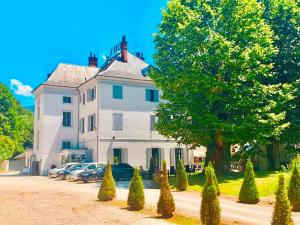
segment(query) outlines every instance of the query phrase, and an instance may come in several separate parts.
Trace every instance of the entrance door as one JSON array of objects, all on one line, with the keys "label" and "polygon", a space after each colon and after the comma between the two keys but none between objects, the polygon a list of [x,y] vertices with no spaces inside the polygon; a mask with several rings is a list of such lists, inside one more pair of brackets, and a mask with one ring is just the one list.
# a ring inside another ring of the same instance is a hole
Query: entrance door
[{"label": "entrance door", "polygon": [[175,148],[175,167],[177,167],[179,160],[180,159],[182,159],[182,149],[180,148]]},{"label": "entrance door", "polygon": [[122,163],[122,149],[120,148],[114,148],[113,151],[113,160],[114,164],[121,163]]},{"label": "entrance door", "polygon": [[159,167],[160,163],[159,150],[158,148],[152,148],[152,155],[151,155],[153,159],[155,168],[157,170],[159,170],[160,166]]}]

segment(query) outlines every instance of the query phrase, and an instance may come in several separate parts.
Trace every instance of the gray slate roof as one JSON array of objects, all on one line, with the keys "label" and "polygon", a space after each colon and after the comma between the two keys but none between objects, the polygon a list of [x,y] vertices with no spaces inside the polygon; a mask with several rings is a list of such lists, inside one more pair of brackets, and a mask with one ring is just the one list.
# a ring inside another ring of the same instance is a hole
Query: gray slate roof
[{"label": "gray slate roof", "polygon": [[107,68],[103,70],[98,73],[98,76],[109,77],[121,78],[137,80],[151,81],[151,79],[143,74],[142,71],[148,67],[149,67],[149,64],[148,64],[139,58],[128,52],[127,57],[128,55],[128,61],[129,62],[125,63],[121,61],[117,58],[115,58]]},{"label": "gray slate roof", "polygon": [[60,63],[48,78],[43,84],[46,85],[62,86],[71,87],[78,87],[86,81],[96,76],[130,79],[134,80],[138,80],[151,81],[151,79],[147,76],[141,72],[150,66],[139,58],[128,52],[128,62],[126,63],[120,61],[119,56],[114,57],[109,64],[101,69],[95,67],[75,65],[71,64]]},{"label": "gray slate roof", "polygon": [[88,80],[96,75],[99,70],[99,68],[86,66],[82,66],[69,64],[60,63],[52,73],[51,75],[43,84],[49,85],[64,86],[73,87],[77,87],[81,84],[85,82],[85,79]]}]

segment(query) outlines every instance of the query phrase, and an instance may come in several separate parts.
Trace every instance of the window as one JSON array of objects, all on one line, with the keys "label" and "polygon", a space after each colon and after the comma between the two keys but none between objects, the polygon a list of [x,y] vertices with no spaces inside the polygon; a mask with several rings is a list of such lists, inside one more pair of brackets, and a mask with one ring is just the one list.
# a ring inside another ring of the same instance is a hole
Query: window
[{"label": "window", "polygon": [[63,96],[63,103],[67,104],[71,104],[72,102],[72,98],[68,96]]},{"label": "window", "polygon": [[121,113],[114,113],[113,116],[113,129],[114,131],[118,131],[123,130],[123,114]]},{"label": "window", "polygon": [[81,133],[84,133],[85,127],[85,119],[83,118],[81,118],[79,124],[79,129]]},{"label": "window", "polygon": [[62,141],[62,149],[71,149],[71,141]]},{"label": "window", "polygon": [[146,89],[146,101],[154,102],[158,102],[159,100],[158,94],[158,90]]},{"label": "window", "polygon": [[88,131],[92,131],[96,129],[96,115],[94,114],[89,116],[88,117]]},{"label": "window", "polygon": [[91,101],[95,100],[96,96],[96,88],[91,88],[93,89],[88,89],[87,94],[87,100],[88,102]]},{"label": "window", "polygon": [[82,102],[84,106],[85,103],[85,93],[83,93],[83,95]]},{"label": "window", "polygon": [[72,112],[63,112],[63,127],[71,127],[71,115],[72,117],[71,113]]},{"label": "window", "polygon": [[112,86],[113,90],[113,98],[116,99],[123,99],[123,86],[119,85],[114,85]]},{"label": "window", "polygon": [[157,121],[157,117],[154,115],[150,115],[150,130],[155,130],[155,125]]}]

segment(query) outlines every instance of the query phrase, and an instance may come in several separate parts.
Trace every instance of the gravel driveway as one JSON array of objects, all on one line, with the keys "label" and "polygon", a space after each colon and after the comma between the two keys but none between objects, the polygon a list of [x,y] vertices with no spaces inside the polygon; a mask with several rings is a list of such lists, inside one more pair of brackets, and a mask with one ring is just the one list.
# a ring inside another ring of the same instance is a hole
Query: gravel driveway
[{"label": "gravel driveway", "polygon": [[95,184],[84,185],[84,184],[69,183],[65,181],[60,181],[43,177],[0,176],[0,224],[3,225],[93,225],[97,224],[120,225],[167,225],[168,223],[158,219],[150,218],[139,213],[130,212],[126,210],[115,207],[96,201],[97,188],[94,188]]}]

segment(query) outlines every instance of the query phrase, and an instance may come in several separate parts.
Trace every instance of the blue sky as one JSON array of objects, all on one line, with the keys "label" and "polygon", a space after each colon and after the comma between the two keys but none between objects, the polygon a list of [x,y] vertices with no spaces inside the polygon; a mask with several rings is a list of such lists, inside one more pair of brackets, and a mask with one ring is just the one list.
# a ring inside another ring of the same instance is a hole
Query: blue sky
[{"label": "blue sky", "polygon": [[89,52],[92,51],[96,53],[101,61],[102,56],[109,54],[110,48],[119,43],[123,34],[127,36],[129,50],[133,52],[140,51],[144,52],[147,62],[152,63],[152,56],[154,52],[154,47],[152,34],[156,32],[161,19],[161,9],[165,7],[167,0],[53,0],[21,0],[9,1],[0,1],[0,27],[1,31],[0,36],[0,81],[11,88],[12,91],[21,102],[25,106],[33,104],[34,100],[30,93],[31,88],[35,87],[46,79],[48,73],[52,71],[59,62],[86,65]]}]

